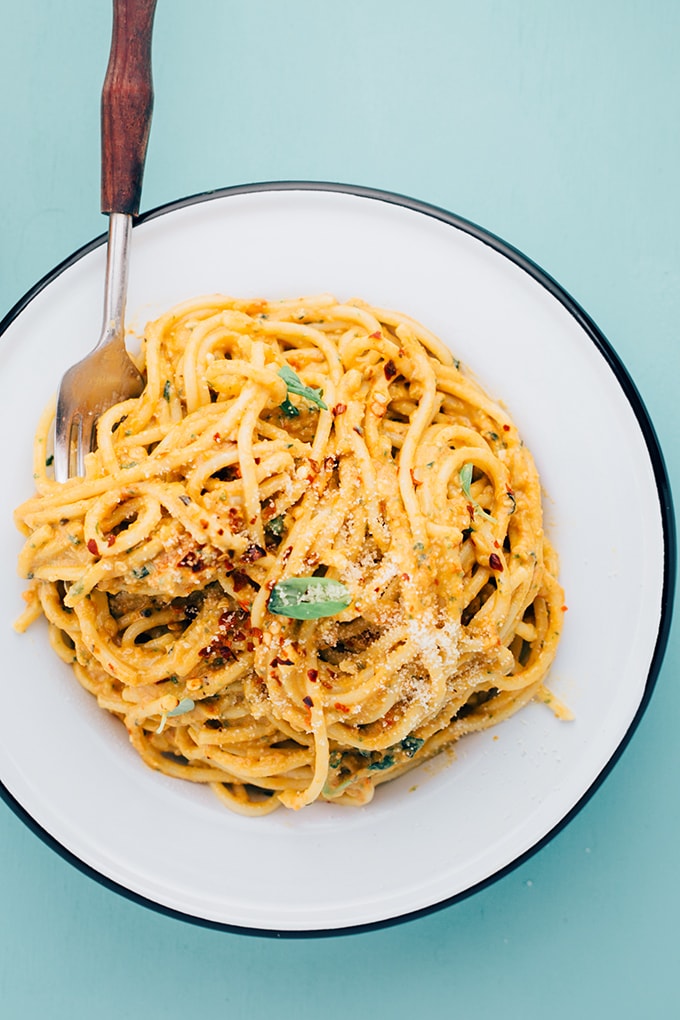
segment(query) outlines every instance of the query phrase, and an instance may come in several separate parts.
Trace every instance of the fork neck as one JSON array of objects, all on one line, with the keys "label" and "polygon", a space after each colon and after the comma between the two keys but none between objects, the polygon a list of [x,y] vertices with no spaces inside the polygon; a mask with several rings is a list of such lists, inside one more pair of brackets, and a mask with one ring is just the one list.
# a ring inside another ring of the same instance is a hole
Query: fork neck
[{"label": "fork neck", "polygon": [[106,332],[116,335],[123,333],[127,291],[129,255],[131,236],[132,216],[122,213],[110,213],[109,220],[104,302],[104,314],[103,327]]}]

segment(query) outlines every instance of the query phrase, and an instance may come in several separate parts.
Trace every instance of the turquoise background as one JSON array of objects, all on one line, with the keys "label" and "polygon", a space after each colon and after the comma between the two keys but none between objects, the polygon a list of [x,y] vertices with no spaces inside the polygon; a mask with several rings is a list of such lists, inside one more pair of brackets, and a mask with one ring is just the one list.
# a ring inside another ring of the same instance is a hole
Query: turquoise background
[{"label": "turquoise background", "polygon": [[[154,39],[155,106],[142,209],[207,189],[254,181],[282,179],[333,180],[389,189],[442,206],[481,224],[522,250],[562,283],[598,323],[635,379],[657,429],[675,490],[680,491],[678,388],[680,377],[680,201],[680,4],[670,0],[416,0],[317,2],[310,0],[159,0]],[[571,824],[535,856],[486,890],[430,916],[384,930],[329,939],[275,940],[202,929],[131,903],[85,877],[46,847],[0,802],[0,1017],[13,1018],[216,1017],[443,1017],[661,1018],[678,1016],[680,777],[680,652],[676,625],[650,707],[617,767]],[[44,272],[106,228],[99,210],[99,96],[108,54],[111,14],[108,0],[4,1],[0,11],[0,318]],[[602,527],[610,508],[593,508]]]}]

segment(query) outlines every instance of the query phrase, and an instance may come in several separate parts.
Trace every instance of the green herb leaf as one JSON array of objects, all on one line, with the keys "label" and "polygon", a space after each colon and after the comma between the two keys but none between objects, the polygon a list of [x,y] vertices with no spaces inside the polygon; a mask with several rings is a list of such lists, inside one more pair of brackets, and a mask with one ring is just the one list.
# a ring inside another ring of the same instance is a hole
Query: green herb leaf
[{"label": "green herb leaf", "polygon": [[271,592],[268,608],[272,613],[300,620],[314,619],[335,615],[349,606],[352,600],[351,593],[343,583],[329,578],[316,576],[290,578],[277,582]]},{"label": "green herb leaf", "polygon": [[413,757],[416,753],[424,744],[424,740],[411,735],[409,735],[401,741],[401,747],[405,753],[409,758]]},{"label": "green herb leaf", "polygon": [[131,572],[133,576],[137,579],[142,579],[149,575],[151,569],[146,565],[140,566],[142,567],[133,568]]},{"label": "green herb leaf", "polygon": [[[183,698],[175,708],[162,714],[160,723],[156,731],[157,734],[161,734],[165,728],[166,722],[168,717],[175,717],[189,712],[195,708],[195,702],[190,698]],[[176,677],[170,677],[171,680],[176,680]]]},{"label": "green herb leaf", "polygon": [[281,538],[284,530],[284,517],[282,514],[271,519],[265,526],[265,531],[275,538]]},{"label": "green herb leaf", "polygon": [[163,392],[163,398],[168,402],[170,401],[171,385],[170,380],[166,380],[164,385]]},{"label": "green herb leaf", "polygon": [[379,760],[373,762],[367,767],[369,771],[382,770],[392,767],[394,764],[394,758],[388,754]]},{"label": "green herb leaf", "polygon": [[473,467],[472,463],[465,463],[461,469],[459,475],[461,486],[465,495],[468,500],[472,500],[470,489],[471,481],[472,481]]},{"label": "green herb leaf", "polygon": [[299,416],[300,413],[297,407],[287,398],[280,406],[280,408],[284,415],[291,418]]},{"label": "green herb leaf", "polygon": [[279,376],[283,379],[286,384],[289,393],[296,394],[317,405],[320,409],[327,410],[327,406],[322,399],[322,390],[310,388],[303,384],[298,375],[288,366],[284,365],[278,372]]},{"label": "green herb leaf", "polygon": [[471,495],[470,486],[471,486],[473,471],[473,464],[468,462],[461,469],[459,473],[459,477],[462,489],[466,497],[472,504],[476,513],[493,523],[497,523],[495,518],[480,506],[480,505]]},{"label": "green herb leaf", "polygon": [[195,702],[190,698],[183,698],[175,708],[167,712],[167,717],[175,717],[186,713],[193,710],[195,706]]}]

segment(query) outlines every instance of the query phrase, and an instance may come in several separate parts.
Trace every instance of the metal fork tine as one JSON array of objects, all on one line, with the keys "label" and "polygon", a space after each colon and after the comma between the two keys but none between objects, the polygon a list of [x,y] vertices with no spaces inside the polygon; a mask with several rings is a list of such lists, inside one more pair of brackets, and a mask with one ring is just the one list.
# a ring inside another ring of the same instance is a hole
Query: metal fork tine
[{"label": "metal fork tine", "polygon": [[110,56],[102,93],[101,113],[102,135],[102,169],[101,210],[109,216],[103,326],[98,343],[92,352],[66,372],[60,384],[54,433],[54,477],[60,483],[85,474],[85,457],[95,446],[97,418],[107,409],[121,401],[142,394],[144,380],[126,350],[124,324],[129,252],[132,221],[138,210],[153,102],[151,70],[151,34],[157,0],[115,0]]}]

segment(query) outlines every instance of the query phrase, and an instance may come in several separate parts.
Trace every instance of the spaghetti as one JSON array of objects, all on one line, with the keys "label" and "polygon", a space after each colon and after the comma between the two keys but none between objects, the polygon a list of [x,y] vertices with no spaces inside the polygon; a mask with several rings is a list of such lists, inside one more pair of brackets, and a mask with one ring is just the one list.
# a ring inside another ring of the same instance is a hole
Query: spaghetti
[{"label": "spaghetti", "polygon": [[509,717],[533,698],[551,699],[543,684],[558,644],[564,607],[555,554],[543,534],[540,483],[533,462],[508,414],[466,376],[443,343],[417,322],[401,314],[325,295],[292,301],[243,301],[217,296],[186,302],[147,326],[138,357],[147,382],[142,396],[116,405],[99,418],[96,451],[87,456],[86,476],[60,485],[52,479],[47,454],[53,407],[44,414],[35,443],[36,495],[16,510],[16,522],[26,537],[19,569],[30,582],[19,630],[44,613],[53,648],[102,707],[124,721],[132,743],[148,766],[172,776],[209,785],[229,807],[244,814],[264,814],[282,805],[298,809],[318,799],[364,805],[379,784],[402,774],[468,734]]}]

